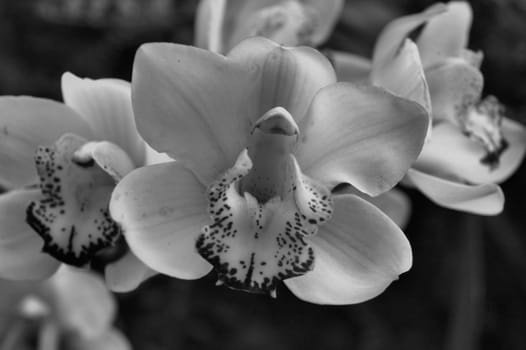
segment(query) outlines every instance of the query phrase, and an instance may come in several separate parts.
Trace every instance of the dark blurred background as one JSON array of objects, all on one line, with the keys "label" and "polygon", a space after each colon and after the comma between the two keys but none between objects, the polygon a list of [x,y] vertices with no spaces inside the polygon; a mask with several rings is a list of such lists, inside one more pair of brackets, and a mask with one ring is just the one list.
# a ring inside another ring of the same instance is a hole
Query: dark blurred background
[{"label": "dark blurred background", "polygon": [[[526,349],[526,204],[526,166],[522,166],[516,174],[503,185],[507,200],[505,212],[498,217],[482,218],[438,208],[414,191],[408,191],[413,203],[413,212],[406,232],[413,246],[414,267],[377,298],[363,304],[341,307],[311,305],[298,300],[284,287],[278,290],[278,299],[238,292],[214,286],[214,275],[198,281],[182,281],[161,277],[153,278],[135,292],[119,295],[120,307],[119,327],[128,335],[136,350],[179,349],[344,349],[368,350],[379,349],[434,349],[457,350],[486,349]],[[170,41],[188,44],[193,43],[193,23],[197,1],[151,0],[0,0],[0,94],[41,96],[60,100],[60,76],[65,71],[92,78],[117,77],[129,80],[135,51],[141,43],[152,41]],[[482,69],[486,79],[485,90],[507,104],[508,116],[526,124],[526,0],[480,0],[472,2],[474,17],[470,48],[484,51],[485,57]],[[324,46],[370,56],[376,36],[385,24],[395,17],[422,10],[434,2],[413,0],[348,0],[334,34]]]}]

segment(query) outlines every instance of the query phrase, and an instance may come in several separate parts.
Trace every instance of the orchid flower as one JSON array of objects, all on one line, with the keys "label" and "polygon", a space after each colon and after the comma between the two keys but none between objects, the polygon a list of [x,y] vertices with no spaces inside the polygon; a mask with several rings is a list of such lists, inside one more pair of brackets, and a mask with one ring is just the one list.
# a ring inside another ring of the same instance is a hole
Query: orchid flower
[{"label": "orchid flower", "polygon": [[[108,207],[111,192],[118,181],[131,170],[148,162],[151,153],[136,131],[131,104],[130,83],[112,79],[91,80],[79,78],[67,72],[61,79],[65,105],[51,100],[29,97],[0,97],[0,164],[0,183],[11,190],[0,196],[0,276],[9,279],[37,279],[46,278],[56,271],[61,262],[77,266],[84,266],[106,247],[112,246],[121,235],[120,228],[109,216]],[[153,273],[129,251],[122,253],[106,266],[106,277],[109,286],[115,290],[123,291],[132,289]]]},{"label": "orchid flower", "polygon": [[[402,17],[388,24],[377,41],[372,62],[368,64],[353,56],[340,53],[332,58],[340,79],[353,79],[362,80],[366,71],[372,84],[383,87],[397,95],[417,101],[432,112],[433,119],[430,137],[417,161],[408,172],[405,182],[415,186],[425,195],[440,206],[482,215],[495,215],[502,211],[505,197],[497,184],[504,181],[515,171],[522,161],[526,147],[526,131],[522,125],[504,116],[504,108],[493,95],[482,98],[483,78],[479,68],[482,60],[482,53],[466,49],[473,12],[468,2],[451,2],[446,5],[436,4],[419,14]],[[411,81],[425,80],[429,88],[429,96],[422,90],[411,89]],[[421,30],[416,38],[416,45],[406,38],[421,25]]]},{"label": "orchid flower", "polygon": [[338,184],[349,183],[363,192],[373,196],[388,190],[401,179],[421,150],[428,125],[427,113],[419,104],[394,96],[380,88],[336,82],[336,76],[328,60],[316,50],[308,47],[283,47],[267,39],[258,37],[244,40],[226,56],[190,46],[165,43],[145,44],[137,51],[132,80],[132,99],[137,127],[143,138],[158,152],[165,152],[178,161],[144,167],[131,172],[115,187],[110,204],[111,215],[122,227],[130,248],[146,264],[160,273],[183,279],[199,279],[215,267],[219,283],[235,289],[275,295],[278,283],[282,280],[297,297],[310,302],[325,304],[345,304],[361,302],[377,295],[411,266],[411,248],[401,230],[375,206],[354,195],[335,195],[330,192]]},{"label": "orchid flower", "polygon": [[201,0],[198,8],[196,22],[196,45],[214,52],[226,53],[244,39],[255,36],[262,36],[284,45],[291,46],[297,46],[301,45],[316,46],[324,42],[331,33],[343,7],[344,0]]},{"label": "orchid flower", "polygon": [[114,299],[107,289],[103,281],[96,275],[87,271],[74,269],[69,267],[63,266],[49,279],[43,282],[17,282],[0,280],[0,348],[4,350],[55,350],[66,349],[99,350],[127,350],[132,348],[120,331],[111,326],[116,312],[116,305]]}]

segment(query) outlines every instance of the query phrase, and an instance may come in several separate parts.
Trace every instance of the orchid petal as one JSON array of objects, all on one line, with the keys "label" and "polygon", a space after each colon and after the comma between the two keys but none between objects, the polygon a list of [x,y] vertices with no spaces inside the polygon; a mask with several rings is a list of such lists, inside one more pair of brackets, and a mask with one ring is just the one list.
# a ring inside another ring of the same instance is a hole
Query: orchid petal
[{"label": "orchid petal", "polygon": [[424,66],[428,67],[448,57],[460,57],[462,52],[467,46],[473,13],[468,2],[460,1],[453,1],[448,3],[446,12],[429,19],[418,37],[417,44],[419,48]]},{"label": "orchid petal", "polygon": [[366,58],[345,52],[329,50],[325,52],[334,67],[338,81],[345,82],[359,82],[368,80],[372,69],[372,62]]},{"label": "orchid petal", "polygon": [[338,189],[333,193],[337,195],[346,194],[353,194],[371,203],[391,218],[397,225],[403,229],[406,226],[411,214],[411,202],[408,196],[400,190],[394,188],[375,197],[369,196],[355,189],[351,186],[346,186],[342,189]]},{"label": "orchid petal", "polygon": [[169,162],[174,161],[174,159],[170,157],[165,153],[160,153],[156,151],[148,145],[146,143],[146,156],[145,165],[152,165],[156,164]]},{"label": "orchid petal", "polygon": [[323,89],[316,95],[310,107],[308,116],[302,126],[304,138],[298,148],[297,155],[300,165],[310,177],[320,181],[331,188],[341,183],[350,183],[359,190],[372,196],[377,195],[393,187],[402,177],[421,151],[428,127],[429,120],[426,111],[419,105],[411,101],[399,98],[373,86],[356,86],[349,83],[338,83]]},{"label": "orchid petal", "polygon": [[487,154],[485,149],[482,145],[463,134],[459,128],[449,123],[442,123],[434,127],[432,138],[425,146],[415,165],[417,169],[442,177],[464,179],[473,184],[500,183],[504,181],[515,172],[522,162],[526,149],[526,127],[508,118],[502,118],[502,135],[509,145],[500,155],[499,163],[496,168],[490,167],[482,161]]},{"label": "orchid petal", "polygon": [[410,169],[407,174],[407,178],[425,195],[431,200],[437,204],[446,208],[482,215],[497,215],[503,210],[504,200],[504,195],[501,189],[498,185],[493,184],[469,185],[452,181],[425,173],[414,169]]},{"label": "orchid petal", "polygon": [[75,343],[74,349],[79,350],[131,350],[132,348],[130,343],[122,333],[116,329],[111,329],[103,334],[102,336],[92,339],[78,339],[73,338],[72,342],[74,339]]},{"label": "orchid petal", "polygon": [[0,278],[4,278],[16,280],[22,280],[43,279],[48,277],[56,271],[60,263],[49,255],[42,252],[43,240],[31,228],[24,220],[27,207],[32,200],[38,200],[40,197],[40,190],[36,189],[16,190],[0,195]]},{"label": "orchid petal", "polygon": [[482,92],[483,84],[483,76],[479,70],[463,59],[459,58],[453,58],[444,60],[442,64],[426,70],[426,78],[429,85],[429,89],[432,104],[433,118],[437,120],[448,120],[455,123],[458,114],[464,111],[479,99]]},{"label": "orchid petal", "polygon": [[47,281],[47,287],[51,290],[53,299],[56,307],[57,317],[61,323],[66,327],[75,329],[82,336],[88,339],[92,339],[103,335],[110,325],[116,313],[116,303],[104,282],[100,277],[90,272],[70,267],[63,265],[59,270],[51,279]]},{"label": "orchid petal", "polygon": [[62,77],[62,92],[65,103],[79,113],[92,128],[96,140],[105,140],[116,144],[129,154],[137,166],[144,163],[145,150],[144,142],[137,133],[131,102],[131,92],[129,83],[115,79],[102,79],[96,80],[82,79],[70,73],[64,73]]},{"label": "orchid petal", "polygon": [[447,9],[446,5],[441,3],[437,3],[420,13],[401,17],[389,23],[383,30],[376,41],[373,57],[373,67],[383,66],[395,55],[399,48],[412,31],[430,19],[445,12]]},{"label": "orchid petal", "polygon": [[418,103],[428,111],[431,112],[431,100],[424,72],[417,47],[411,40],[406,39],[400,49],[391,61],[380,67],[375,67],[371,75],[371,82],[375,85],[383,88],[399,97],[403,97]]},{"label": "orchid petal", "polygon": [[[344,6],[344,0],[330,0],[326,1],[308,0],[303,2],[304,6],[311,6],[316,14],[316,22],[314,26],[314,30],[310,37],[310,44],[313,46],[317,46],[326,41],[332,32],[340,16]],[[309,43],[301,43],[304,45]]]},{"label": "orchid petal", "polygon": [[133,104],[138,130],[147,142],[158,152],[165,152],[174,158],[183,161],[204,183],[208,183],[219,173],[225,170],[243,147],[248,134],[250,121],[246,116],[252,114],[248,95],[254,93],[254,73],[249,68],[231,61],[222,56],[200,49],[188,46],[171,44],[144,44],[138,51],[135,59],[132,86]]},{"label": "orchid petal", "polygon": [[202,277],[210,271],[211,267],[204,259],[200,257],[195,248],[195,242],[201,230],[210,220],[206,210],[207,206],[205,189],[191,172],[186,169],[178,162],[169,162],[137,169],[132,172],[118,184],[113,193],[110,208],[112,216],[122,227],[128,244],[133,253],[149,267],[161,273],[183,279],[194,279]]},{"label": "orchid petal", "polygon": [[310,239],[313,245],[316,262],[313,270],[302,276],[285,280],[285,284],[299,298],[309,302],[320,304],[351,304],[365,301],[379,295],[400,274],[407,271],[411,267],[412,259],[411,249],[408,241],[401,230],[384,214],[371,204],[360,198],[352,195],[335,196],[335,211],[331,220],[320,228],[318,234]]},{"label": "orchid petal", "polygon": [[37,179],[33,158],[37,146],[54,142],[63,134],[67,132],[73,133],[86,137],[92,137],[90,128],[75,111],[60,103],[51,100],[29,97],[0,97],[0,184],[10,187],[19,187],[36,183]]},{"label": "orchid petal", "polygon": [[127,252],[123,257],[116,261],[107,265],[105,271],[106,283],[111,290],[115,292],[128,292],[137,288],[142,282],[156,274],[157,273],[142,263],[132,252]]}]

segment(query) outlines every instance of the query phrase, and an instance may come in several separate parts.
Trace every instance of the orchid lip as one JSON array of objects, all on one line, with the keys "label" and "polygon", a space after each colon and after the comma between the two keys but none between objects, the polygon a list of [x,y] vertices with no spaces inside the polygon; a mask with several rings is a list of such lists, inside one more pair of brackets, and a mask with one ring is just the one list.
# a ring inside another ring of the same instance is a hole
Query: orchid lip
[{"label": "orchid lip", "polygon": [[332,214],[330,190],[303,175],[293,153],[299,137],[299,128],[290,114],[283,107],[275,107],[263,115],[255,124],[250,135],[248,148],[242,151],[233,167],[209,187],[208,193],[209,203],[209,212],[213,223],[204,227],[197,241],[196,246],[199,253],[216,268],[220,282],[231,288],[275,296],[278,281],[305,274],[313,268],[314,260],[314,252],[306,238],[316,234],[319,225],[327,221]]},{"label": "orchid lip", "polygon": [[88,263],[96,252],[114,243],[115,239],[120,236],[120,228],[110,217],[108,209],[109,198],[115,184],[111,176],[99,167],[95,165],[95,161],[85,153],[79,151],[87,144],[85,139],[72,134],[65,134],[51,147],[39,147],[36,153],[35,159],[42,195],[41,199],[30,203],[26,211],[26,221],[44,240],[43,250],[59,260],[68,264],[76,266],[83,266]]},{"label": "orchid lip", "polygon": [[480,160],[481,163],[489,167],[490,171],[498,168],[501,155],[508,148],[509,144],[502,134],[502,121],[504,113],[504,108],[494,96],[488,96],[477,104],[470,106],[466,112],[461,115],[460,120],[461,127],[464,134],[471,139],[480,144],[485,148],[486,154]]}]

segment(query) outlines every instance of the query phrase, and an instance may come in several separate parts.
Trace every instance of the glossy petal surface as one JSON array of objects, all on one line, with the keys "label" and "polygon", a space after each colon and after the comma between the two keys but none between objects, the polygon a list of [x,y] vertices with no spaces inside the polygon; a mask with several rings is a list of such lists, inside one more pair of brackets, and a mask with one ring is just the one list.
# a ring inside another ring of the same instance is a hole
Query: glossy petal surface
[{"label": "glossy petal surface", "polygon": [[378,295],[400,274],[406,271],[411,267],[412,259],[411,249],[409,243],[400,229],[384,214],[371,204],[362,199],[352,195],[335,196],[335,211],[331,220],[326,224],[320,227],[318,234],[310,239],[313,245],[316,262],[313,271],[302,276],[286,280],[285,283],[294,294],[305,301],[321,304],[350,304],[362,302]]},{"label": "glossy petal surface", "polygon": [[314,99],[310,107],[308,115],[301,127],[304,135],[297,152],[299,164],[307,175],[326,184],[331,188],[340,183],[350,183],[359,190],[373,196],[388,190],[400,180],[421,151],[427,131],[429,122],[426,111],[416,103],[396,97],[379,88],[368,86],[356,86],[349,83],[339,83],[321,90]]},{"label": "glossy petal surface", "polygon": [[123,228],[126,240],[134,254],[147,265],[158,272],[179,278],[188,279],[200,278],[209,272],[212,266],[200,257],[195,248],[195,242],[202,228],[209,223],[210,219],[206,211],[207,205],[205,193],[205,189],[191,172],[186,169],[178,162],[170,162],[141,168],[133,171],[119,183],[113,193],[110,208],[112,216]]}]

